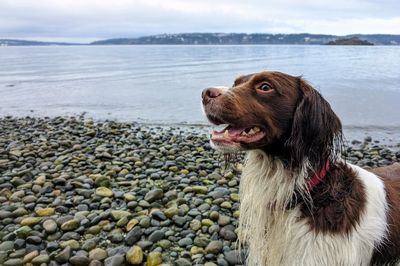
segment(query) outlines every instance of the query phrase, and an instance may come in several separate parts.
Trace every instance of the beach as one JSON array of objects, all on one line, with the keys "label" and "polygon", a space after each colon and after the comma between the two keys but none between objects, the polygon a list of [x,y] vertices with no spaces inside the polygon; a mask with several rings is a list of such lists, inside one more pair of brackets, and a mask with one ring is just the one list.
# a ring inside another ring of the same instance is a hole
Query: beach
[{"label": "beach", "polygon": [[[240,174],[243,164],[243,154],[238,154],[231,164],[225,167],[223,156],[210,147],[207,132],[210,128],[156,126],[125,122],[92,120],[83,116],[46,118],[32,117],[18,118],[9,116],[0,118],[0,265],[61,265],[67,263],[71,265],[139,265],[145,262],[149,265],[242,265],[245,249],[240,254],[236,243],[239,212],[239,190]],[[361,139],[350,139],[343,153],[347,161],[365,167],[371,167],[387,165],[400,160],[400,144],[395,141],[388,144],[367,136]]]}]

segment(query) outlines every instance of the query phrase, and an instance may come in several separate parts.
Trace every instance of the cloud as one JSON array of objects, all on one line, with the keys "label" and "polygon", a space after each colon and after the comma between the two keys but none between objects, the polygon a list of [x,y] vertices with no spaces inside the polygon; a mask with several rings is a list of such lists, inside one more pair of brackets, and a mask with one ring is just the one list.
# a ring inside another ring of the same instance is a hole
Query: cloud
[{"label": "cloud", "polygon": [[317,0],[283,0],[279,1],[251,0],[246,1],[230,0],[191,0],[84,0],[43,0],[39,1],[23,0],[1,0],[0,5],[0,37],[24,38],[93,40],[102,38],[125,37],[131,37],[149,34],[187,32],[280,32],[289,33],[304,32],[334,34],[367,33],[383,33],[400,34],[400,16],[396,10],[400,10],[400,2],[392,0],[339,0],[330,2]]}]

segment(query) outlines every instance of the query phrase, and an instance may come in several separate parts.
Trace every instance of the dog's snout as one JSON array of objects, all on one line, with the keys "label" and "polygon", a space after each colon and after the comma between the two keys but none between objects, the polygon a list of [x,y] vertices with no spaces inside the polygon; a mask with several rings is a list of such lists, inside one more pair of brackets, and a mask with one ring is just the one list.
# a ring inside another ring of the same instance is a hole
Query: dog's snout
[{"label": "dog's snout", "polygon": [[202,93],[203,104],[206,104],[211,101],[211,100],[216,98],[222,95],[223,94],[223,90],[218,88],[206,88],[208,89],[204,89]]}]

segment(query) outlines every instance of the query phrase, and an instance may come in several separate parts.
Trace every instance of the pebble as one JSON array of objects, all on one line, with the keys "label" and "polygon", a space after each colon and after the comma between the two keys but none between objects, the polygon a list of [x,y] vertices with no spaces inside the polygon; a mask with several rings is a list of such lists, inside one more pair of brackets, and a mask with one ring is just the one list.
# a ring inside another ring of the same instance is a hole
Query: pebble
[{"label": "pebble", "polygon": [[126,261],[131,264],[136,265],[141,264],[143,260],[143,252],[141,247],[136,245],[135,245],[131,247],[126,254]]},{"label": "pebble", "polygon": [[36,214],[41,217],[54,215],[55,213],[55,208],[48,207],[50,208],[41,208],[36,210]]},{"label": "pebble", "polygon": [[89,255],[89,259],[92,260],[96,260],[101,261],[107,258],[107,253],[104,249],[100,248],[95,248],[91,250],[90,249]]},{"label": "pebble", "polygon": [[161,264],[162,262],[162,254],[159,252],[150,252],[147,257],[147,266],[156,266]]},{"label": "pebble", "polygon": [[[94,121],[85,117],[23,118],[1,117],[0,123],[0,164],[1,174],[0,179],[0,264],[30,264],[41,265],[40,259],[48,260],[47,265],[129,265],[128,255],[142,253],[141,264],[160,265],[165,261],[164,265],[189,265],[222,266],[243,264],[244,254],[237,254],[236,246],[240,199],[238,186],[242,163],[233,163],[223,172],[220,154],[212,149],[208,143],[208,136],[197,129],[158,127],[114,121]],[[362,166],[381,166],[400,160],[400,145],[396,148],[397,143],[389,144],[388,148],[368,136],[365,141],[355,141],[343,152],[349,162]],[[238,161],[243,162],[243,154],[238,154]]]},{"label": "pebble", "polygon": [[43,221],[43,227],[46,232],[50,234],[54,233],[56,232],[58,227],[56,222],[54,220],[50,219]]},{"label": "pebble", "polygon": [[162,198],[163,196],[163,190],[158,188],[157,188],[150,191],[145,195],[144,200],[150,203],[157,200]]},{"label": "pebble", "polygon": [[124,255],[118,254],[111,257],[108,257],[104,262],[104,266],[118,266],[123,265],[125,258],[124,260]]},{"label": "pebble", "polygon": [[217,254],[222,250],[223,246],[222,242],[218,240],[214,240],[209,243],[205,249],[206,253],[211,254]]}]

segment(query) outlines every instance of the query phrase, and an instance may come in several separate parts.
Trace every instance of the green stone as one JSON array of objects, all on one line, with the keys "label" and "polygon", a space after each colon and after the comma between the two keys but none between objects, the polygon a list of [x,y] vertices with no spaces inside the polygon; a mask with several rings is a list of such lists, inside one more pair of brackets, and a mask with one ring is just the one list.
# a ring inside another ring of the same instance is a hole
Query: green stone
[{"label": "green stone", "polygon": [[19,228],[15,231],[15,233],[16,235],[21,238],[24,238],[29,235],[32,230],[29,226],[23,226]]},{"label": "green stone", "polygon": [[109,189],[105,187],[98,187],[96,190],[95,194],[98,196],[103,197],[111,197],[113,196],[113,192]]},{"label": "green stone", "polygon": [[202,219],[201,224],[206,226],[210,226],[214,224],[214,222],[212,220],[208,219]]},{"label": "green stone", "polygon": [[74,230],[78,228],[80,224],[80,221],[76,219],[71,219],[73,220],[70,220],[66,222],[65,222],[61,225],[61,229],[64,231],[70,231]]},{"label": "green stone", "polygon": [[204,194],[206,194],[208,192],[208,188],[205,186],[193,186],[192,188],[195,193]]},{"label": "green stone", "polygon": [[162,254],[159,252],[150,252],[147,257],[147,266],[156,266],[161,264],[162,262]]},{"label": "green stone", "polygon": [[[136,265],[141,264],[143,260],[143,252],[140,246],[134,245],[127,251],[126,256],[126,261],[131,264]],[[149,262],[146,264],[149,265]]]},{"label": "green stone", "polygon": [[118,210],[112,210],[111,213],[112,218],[115,220],[119,220],[124,217],[126,218],[127,217],[131,215],[132,214],[128,211]]}]

